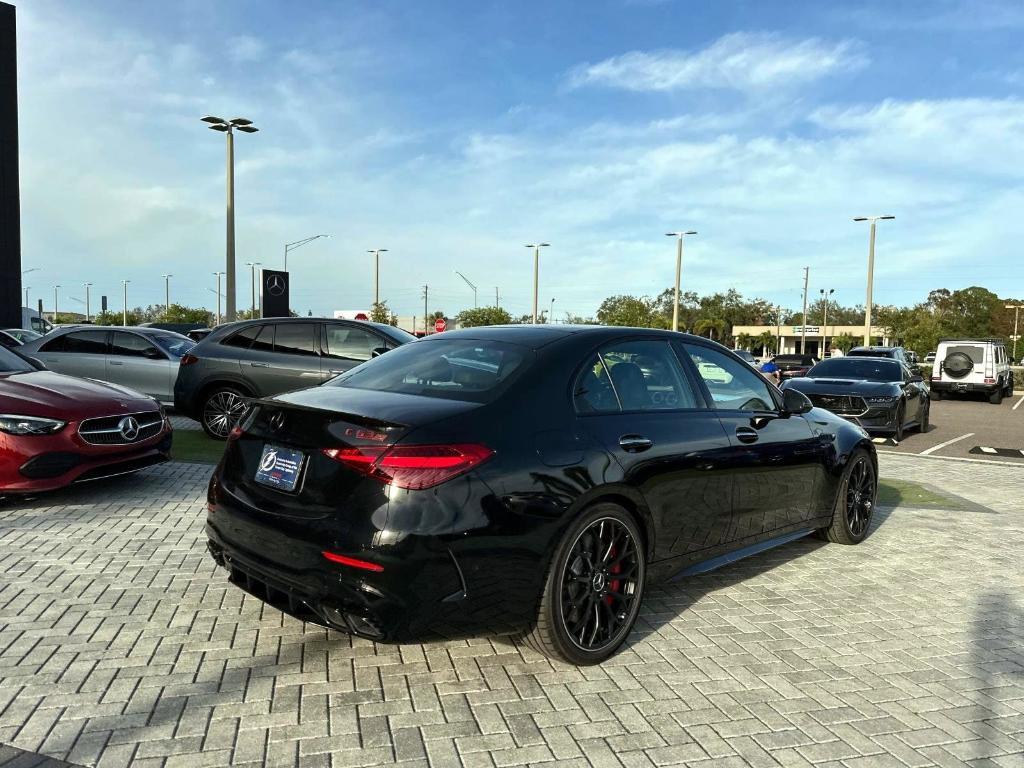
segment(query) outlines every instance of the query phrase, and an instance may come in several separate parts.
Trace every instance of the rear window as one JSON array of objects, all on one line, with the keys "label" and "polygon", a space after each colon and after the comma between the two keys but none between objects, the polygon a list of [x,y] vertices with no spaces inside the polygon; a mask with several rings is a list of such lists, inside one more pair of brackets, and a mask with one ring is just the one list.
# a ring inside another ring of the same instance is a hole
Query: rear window
[{"label": "rear window", "polygon": [[809,378],[834,378],[864,380],[880,382],[897,382],[903,380],[903,374],[902,367],[899,362],[879,359],[852,359],[848,357],[827,359],[814,366],[807,374]]},{"label": "rear window", "polygon": [[187,337],[176,334],[156,334],[150,337],[155,344],[168,354],[177,359],[182,357],[191,349],[195,346],[195,342]]},{"label": "rear window", "polygon": [[453,339],[405,344],[387,353],[362,364],[328,382],[325,386],[347,387],[484,403],[493,401],[515,376],[527,367],[533,356],[531,351],[518,345],[495,341]]},{"label": "rear window", "polygon": [[956,353],[960,353],[968,356],[974,364],[979,364],[984,363],[984,358],[985,348],[980,345],[950,345],[945,348],[944,356],[948,357]]},{"label": "rear window", "polygon": [[849,356],[871,357],[884,358],[890,358],[895,356],[894,350],[878,349],[853,349],[846,354]]},{"label": "rear window", "polygon": [[813,358],[809,356],[795,355],[778,355],[774,358],[774,362],[779,363],[791,364],[808,365],[813,364]]}]

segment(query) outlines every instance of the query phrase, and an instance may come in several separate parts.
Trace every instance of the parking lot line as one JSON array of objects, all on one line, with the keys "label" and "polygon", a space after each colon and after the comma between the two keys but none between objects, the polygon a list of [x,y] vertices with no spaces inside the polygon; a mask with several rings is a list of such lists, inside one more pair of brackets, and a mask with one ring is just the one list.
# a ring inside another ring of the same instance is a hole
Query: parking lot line
[{"label": "parking lot line", "polygon": [[943,448],[960,441],[968,438],[974,435],[974,433],[968,433],[946,441],[926,449],[918,454],[924,456],[929,455]]},{"label": "parking lot line", "polygon": [[1023,402],[1024,404],[1024,397],[1023,395],[1019,401],[1014,405],[1012,410],[1016,410],[1020,407]]}]

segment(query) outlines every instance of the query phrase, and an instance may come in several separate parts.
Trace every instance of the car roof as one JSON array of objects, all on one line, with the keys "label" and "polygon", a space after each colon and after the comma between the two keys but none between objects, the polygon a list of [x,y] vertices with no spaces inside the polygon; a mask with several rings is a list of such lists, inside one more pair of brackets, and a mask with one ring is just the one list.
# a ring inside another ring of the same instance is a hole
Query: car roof
[{"label": "car roof", "polygon": [[947,338],[945,339],[940,339],[939,343],[961,343],[994,344],[1005,345],[1004,339],[992,338]]},{"label": "car roof", "polygon": [[512,324],[508,325],[482,326],[455,330],[432,334],[421,339],[419,343],[447,338],[493,340],[517,344],[537,349],[558,340],[570,337],[588,337],[596,340],[616,338],[625,335],[647,335],[660,338],[675,337],[689,341],[700,341],[707,344],[708,339],[688,334],[661,329],[639,328],[624,326],[609,326],[558,324]]}]

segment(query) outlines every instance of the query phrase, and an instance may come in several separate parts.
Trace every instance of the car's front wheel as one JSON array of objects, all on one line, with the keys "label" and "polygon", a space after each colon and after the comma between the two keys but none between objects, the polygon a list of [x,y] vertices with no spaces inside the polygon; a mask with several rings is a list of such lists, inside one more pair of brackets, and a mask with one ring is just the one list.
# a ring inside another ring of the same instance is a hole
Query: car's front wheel
[{"label": "car's front wheel", "polygon": [[865,450],[859,448],[851,455],[842,475],[836,500],[831,525],[819,531],[822,537],[834,543],[849,544],[859,544],[868,534],[877,496],[877,479],[873,462]]},{"label": "car's front wheel", "polygon": [[217,386],[206,393],[201,412],[201,423],[204,430],[211,438],[222,440],[226,439],[231,429],[247,408],[245,396],[239,389],[229,386]]},{"label": "car's front wheel", "polygon": [[536,625],[525,637],[527,644],[543,654],[578,665],[598,664],[613,655],[630,633],[638,615],[646,577],[646,557],[642,536],[635,520],[630,513],[616,504],[600,503],[584,512],[569,528],[554,553],[541,598]]},{"label": "car's front wheel", "polygon": [[904,437],[904,424],[906,411],[905,409],[905,405],[902,401],[897,407],[895,417],[895,425],[894,440],[898,443],[902,442]]}]

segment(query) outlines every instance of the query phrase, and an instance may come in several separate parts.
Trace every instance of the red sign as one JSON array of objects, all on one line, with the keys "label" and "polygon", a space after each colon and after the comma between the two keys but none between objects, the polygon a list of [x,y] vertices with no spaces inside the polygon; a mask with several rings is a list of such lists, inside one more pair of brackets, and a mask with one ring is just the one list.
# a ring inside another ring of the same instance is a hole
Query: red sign
[{"label": "red sign", "polygon": [[439,318],[435,320],[434,326],[435,332],[441,332],[445,331],[447,326],[445,318]]},{"label": "red sign", "polygon": [[355,320],[364,321],[368,321],[369,317],[364,313],[361,312],[356,314],[354,318]]}]

